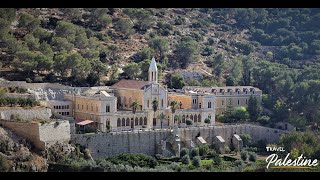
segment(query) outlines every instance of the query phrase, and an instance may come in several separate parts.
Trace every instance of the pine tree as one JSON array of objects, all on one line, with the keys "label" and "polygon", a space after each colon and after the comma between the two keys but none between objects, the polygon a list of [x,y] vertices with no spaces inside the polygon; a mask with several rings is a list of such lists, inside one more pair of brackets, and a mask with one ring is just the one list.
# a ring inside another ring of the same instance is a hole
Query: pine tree
[{"label": "pine tree", "polygon": [[260,114],[261,110],[260,105],[256,97],[250,96],[248,103],[248,107],[247,110],[250,116],[250,120],[252,121],[256,121],[258,118]]}]

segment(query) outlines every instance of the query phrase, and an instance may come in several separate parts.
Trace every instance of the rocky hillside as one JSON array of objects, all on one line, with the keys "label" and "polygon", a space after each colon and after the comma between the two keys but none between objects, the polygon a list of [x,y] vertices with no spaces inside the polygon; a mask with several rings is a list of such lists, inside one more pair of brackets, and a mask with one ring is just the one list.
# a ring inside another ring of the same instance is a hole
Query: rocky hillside
[{"label": "rocky hillside", "polygon": [[[233,59],[243,50],[236,47],[233,42],[248,43],[248,29],[231,29],[222,24],[214,23],[213,19],[221,17],[205,12],[200,9],[119,9],[115,8],[93,9],[88,8],[80,9],[53,9],[43,8],[25,9],[3,9],[2,12],[8,15],[2,17],[4,26],[1,31],[2,67],[3,75],[8,74],[7,78],[22,80],[26,79],[23,73],[28,75],[29,81],[57,81],[61,78],[65,81],[81,84],[82,80],[86,78],[96,84],[98,79],[105,83],[109,80],[115,81],[122,75],[128,78],[144,79],[143,68],[138,72],[133,72],[134,75],[120,74],[125,66],[131,62],[142,63],[143,60],[148,60],[154,55],[162,67],[163,73],[171,73],[177,71],[199,72],[205,76],[213,77],[212,70],[206,62],[212,59],[218,54],[223,53],[226,62]],[[71,69],[68,65],[80,66],[78,69]],[[235,20],[230,18],[226,22],[232,22]],[[72,52],[72,57],[65,57]],[[19,72],[19,74],[10,74],[12,72]],[[71,79],[65,80],[68,77],[74,77]],[[190,39],[183,40],[186,36]],[[254,52],[251,56],[257,56]],[[178,47],[179,43],[182,47]]]},{"label": "rocky hillside", "polygon": [[24,139],[16,135],[10,131],[0,127],[0,172],[2,171],[7,172],[5,171],[18,172],[43,172],[47,171],[48,165],[46,159],[41,156],[37,153],[30,150],[32,145]]}]

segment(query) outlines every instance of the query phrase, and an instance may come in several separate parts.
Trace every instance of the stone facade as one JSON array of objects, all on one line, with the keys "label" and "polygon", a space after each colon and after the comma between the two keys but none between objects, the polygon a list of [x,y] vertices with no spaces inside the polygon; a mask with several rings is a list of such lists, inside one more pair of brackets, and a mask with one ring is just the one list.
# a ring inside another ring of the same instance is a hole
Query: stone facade
[{"label": "stone facade", "polygon": [[[125,133],[121,132],[117,133],[106,133],[90,135],[86,135],[78,134],[72,135],[72,142],[89,148],[94,158],[117,155],[123,153],[143,153],[154,156],[155,154],[160,153],[161,148],[163,148],[165,141],[169,141],[170,137],[174,134],[171,130],[157,130],[155,131],[147,131],[129,132]],[[231,125],[207,127],[200,127],[180,128],[178,131],[178,135],[180,139],[181,148],[186,147],[191,148],[194,141],[196,142],[199,135],[209,144],[213,144],[217,143],[217,136],[221,136],[225,141],[223,144],[231,146],[234,134],[250,134],[254,143],[260,140],[265,140],[269,143],[273,143],[278,142],[281,135],[282,134],[289,132],[265,127],[247,124],[241,124],[239,125]],[[169,144],[165,144],[166,147],[175,145]]]},{"label": "stone facade", "polygon": [[56,121],[48,123],[43,124],[39,123],[21,122],[17,122],[11,121],[0,120],[0,125],[11,130],[12,131],[16,134],[27,139],[31,142],[32,142],[35,147],[41,150],[43,150],[47,147],[49,147],[55,143],[58,142],[66,142],[70,141],[70,125],[68,121]]}]

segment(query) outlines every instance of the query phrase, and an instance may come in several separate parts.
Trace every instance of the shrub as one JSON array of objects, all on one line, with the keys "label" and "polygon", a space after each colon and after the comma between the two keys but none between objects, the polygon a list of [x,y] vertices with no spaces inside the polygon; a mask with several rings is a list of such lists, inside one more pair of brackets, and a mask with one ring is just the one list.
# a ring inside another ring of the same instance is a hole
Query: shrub
[{"label": "shrub", "polygon": [[163,158],[164,157],[160,154],[156,154],[156,157],[158,160]]},{"label": "shrub", "polygon": [[182,148],[180,152],[180,157],[182,157],[186,155],[189,155],[189,149],[185,148]]},{"label": "shrub", "polygon": [[249,160],[255,162],[257,157],[256,158],[256,153],[252,152],[249,152]]},{"label": "shrub", "polygon": [[241,160],[237,160],[234,162],[235,166],[239,167],[243,167],[244,166],[244,162]]},{"label": "shrub", "polygon": [[221,165],[222,161],[220,157],[217,155],[218,156],[214,156],[212,160],[213,160],[213,162],[217,165]]},{"label": "shrub", "polygon": [[203,121],[207,124],[208,124],[212,121],[208,118],[207,118]]},{"label": "shrub", "polygon": [[186,124],[188,125],[192,125],[194,123],[192,121],[188,119],[187,121],[186,119]]},{"label": "shrub", "polygon": [[196,156],[199,156],[199,148],[192,148],[190,152],[190,157],[192,158]]},{"label": "shrub", "polygon": [[134,154],[124,153],[117,156],[112,157],[107,159],[108,160],[112,163],[117,164],[129,165],[133,167],[137,166],[144,167],[154,168],[157,164],[157,160],[153,157],[143,154]]},{"label": "shrub", "polygon": [[246,151],[241,151],[240,155],[242,160],[245,161],[247,160],[248,156],[248,152]]},{"label": "shrub", "polygon": [[201,167],[201,160],[199,156],[195,156],[194,158],[193,156],[192,165],[196,167]]},{"label": "shrub", "polygon": [[185,155],[181,158],[181,162],[186,165],[189,165],[190,163],[190,159],[189,155],[185,154],[187,155]]},{"label": "shrub", "polygon": [[268,116],[262,116],[258,118],[257,121],[264,125],[268,124],[270,121],[270,117]]},{"label": "shrub", "polygon": [[226,145],[225,147],[224,145],[224,150],[226,154],[227,152],[227,154],[231,152],[230,147]]},{"label": "shrub", "polygon": [[199,152],[200,156],[203,156],[208,154],[209,150],[209,146],[207,144],[199,146]]}]

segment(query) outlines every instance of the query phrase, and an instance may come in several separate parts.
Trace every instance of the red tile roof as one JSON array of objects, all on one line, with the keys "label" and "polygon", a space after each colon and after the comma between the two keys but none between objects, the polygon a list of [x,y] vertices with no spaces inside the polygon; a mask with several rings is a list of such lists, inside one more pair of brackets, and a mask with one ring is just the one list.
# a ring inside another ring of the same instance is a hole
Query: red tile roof
[{"label": "red tile roof", "polygon": [[113,88],[120,88],[135,89],[139,89],[139,90],[144,88],[148,83],[147,81],[130,80],[127,80],[124,79],[120,80],[120,81],[116,83],[111,86]]}]

